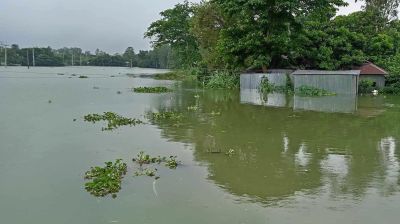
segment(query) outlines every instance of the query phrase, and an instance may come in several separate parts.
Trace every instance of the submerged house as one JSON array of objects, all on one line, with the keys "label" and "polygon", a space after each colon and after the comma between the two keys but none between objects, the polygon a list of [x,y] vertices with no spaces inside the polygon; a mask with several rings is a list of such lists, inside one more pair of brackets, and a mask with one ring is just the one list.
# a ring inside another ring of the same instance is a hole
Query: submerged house
[{"label": "submerged house", "polygon": [[281,69],[271,69],[264,73],[247,73],[241,74],[240,79],[240,88],[243,89],[258,89],[263,78],[268,78],[268,81],[272,84],[276,85],[277,86],[282,86],[286,85],[287,78],[288,74],[290,77],[293,70]]},{"label": "submerged house", "polygon": [[363,80],[370,80],[373,82],[373,86],[378,88],[379,89],[383,88],[385,85],[385,76],[389,74],[385,71],[385,70],[370,62],[368,62],[361,66],[356,69],[360,70],[360,81]]},{"label": "submerged house", "polygon": [[298,70],[292,73],[293,77],[294,88],[296,89],[302,86],[308,86],[329,91],[338,94],[354,94],[354,95],[358,93],[358,84],[359,80],[360,70],[334,71],[312,70]]}]

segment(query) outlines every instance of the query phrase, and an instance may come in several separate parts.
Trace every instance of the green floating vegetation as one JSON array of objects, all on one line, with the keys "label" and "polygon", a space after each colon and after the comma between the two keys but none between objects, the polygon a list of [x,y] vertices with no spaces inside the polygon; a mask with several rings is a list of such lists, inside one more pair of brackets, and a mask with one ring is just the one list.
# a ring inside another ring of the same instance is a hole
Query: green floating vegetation
[{"label": "green floating vegetation", "polygon": [[121,159],[119,159],[114,162],[106,162],[104,167],[91,167],[91,169],[85,173],[85,179],[90,181],[85,184],[85,189],[91,194],[97,197],[103,197],[112,193],[112,197],[115,198],[117,193],[121,190],[121,183],[123,178],[127,172],[127,164],[123,163]]},{"label": "green floating vegetation", "polygon": [[300,87],[296,89],[295,93],[301,96],[332,96],[336,95],[336,93],[330,92],[324,89],[321,89],[309,86],[300,86]]},{"label": "green floating vegetation", "polygon": [[[157,169],[147,168],[147,169],[136,171],[134,175],[137,176],[144,176],[155,177],[156,175]],[[159,179],[159,177],[156,177],[156,179]]]},{"label": "green floating vegetation", "polygon": [[196,105],[192,105],[194,106],[188,106],[187,109],[189,111],[196,111],[200,108]]},{"label": "green floating vegetation", "polygon": [[[137,157],[132,159],[132,161],[138,164],[139,164],[140,168],[139,172],[134,173],[137,174],[143,174],[141,175],[137,175],[135,176],[140,176],[144,175],[149,176],[145,171],[146,171],[146,169],[142,170],[144,165],[156,164],[160,164],[162,163],[167,167],[171,169],[175,169],[179,166],[180,161],[177,160],[177,156],[163,157],[159,156],[155,157],[151,157],[151,156],[142,151],[136,156]],[[155,174],[151,176],[155,176],[157,174],[153,173]]]},{"label": "green floating vegetation", "polygon": [[120,126],[125,126],[130,125],[128,126],[133,126],[144,123],[140,120],[132,118],[126,118],[115,113],[111,112],[103,112],[105,113],[101,115],[97,114],[89,114],[84,116],[84,120],[88,122],[92,122],[95,123],[101,121],[107,121],[107,127],[103,127],[101,131],[109,130],[113,130],[119,127]]},{"label": "green floating vegetation", "polygon": [[137,163],[141,166],[143,166],[145,164],[149,164],[156,163],[160,164],[162,162],[166,161],[166,157],[159,157],[161,156],[155,157],[151,157],[150,155],[146,154],[142,151],[137,155],[137,157],[131,160]]},{"label": "green floating vegetation", "polygon": [[172,92],[172,89],[170,89],[166,87],[136,87],[138,88],[134,88],[133,91],[137,93],[165,93]]},{"label": "green floating vegetation", "polygon": [[170,156],[169,158],[165,160],[165,166],[166,166],[171,169],[176,169],[177,165],[178,167],[179,161],[177,161],[177,156]]},{"label": "green floating vegetation", "polygon": [[226,155],[231,157],[231,156],[235,155],[235,150],[234,149],[230,149],[224,154]]},{"label": "green floating vegetation", "polygon": [[78,78],[84,79],[88,78],[88,76],[82,75],[81,74]]},{"label": "green floating vegetation", "polygon": [[157,112],[149,113],[147,117],[152,120],[156,121],[165,120],[181,120],[183,118],[183,114],[178,112],[172,112],[164,111],[166,112],[161,112],[155,113]]}]

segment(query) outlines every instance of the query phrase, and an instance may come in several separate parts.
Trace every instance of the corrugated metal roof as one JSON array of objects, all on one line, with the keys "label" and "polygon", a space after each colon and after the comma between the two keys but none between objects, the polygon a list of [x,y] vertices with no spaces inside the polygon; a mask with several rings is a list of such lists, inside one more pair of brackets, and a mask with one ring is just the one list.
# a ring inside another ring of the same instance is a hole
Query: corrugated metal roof
[{"label": "corrugated metal roof", "polygon": [[361,70],[360,75],[388,75],[388,74],[385,70],[370,62],[368,63],[367,63],[358,68],[359,69]]},{"label": "corrugated metal roof", "polygon": [[360,74],[360,70],[342,70],[334,71],[316,70],[297,70],[291,74],[294,75],[350,75],[357,76]]}]

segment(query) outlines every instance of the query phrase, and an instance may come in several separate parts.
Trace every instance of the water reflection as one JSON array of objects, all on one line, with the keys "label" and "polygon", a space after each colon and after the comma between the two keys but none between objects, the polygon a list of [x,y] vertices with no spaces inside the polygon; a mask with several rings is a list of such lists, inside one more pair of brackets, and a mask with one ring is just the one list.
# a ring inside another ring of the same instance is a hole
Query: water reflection
[{"label": "water reflection", "polygon": [[[266,108],[240,103],[250,101],[251,96],[259,100],[254,92],[247,92],[248,95],[229,93],[207,91],[199,93],[183,92],[175,94],[172,102],[157,108],[184,112],[185,118],[177,125],[164,120],[154,123],[161,128],[163,137],[175,141],[193,144],[195,159],[208,167],[209,179],[223,189],[243,200],[250,200],[270,204],[286,200],[299,193],[314,195],[325,192],[333,198],[342,196],[357,199],[363,198],[371,188],[383,192],[383,195],[389,195],[399,191],[399,156],[395,146],[400,136],[400,119],[398,107],[393,107],[372,118],[357,114],[323,113],[308,111],[294,112],[292,108],[286,106],[279,109],[270,110]],[[187,106],[197,103],[201,108],[195,112],[187,111]],[[273,105],[287,105],[287,101],[277,96],[278,101],[271,101]],[[230,149],[236,150],[232,157],[224,154]],[[215,116],[210,114],[217,110],[221,115]],[[343,103],[354,109],[354,104]],[[400,105],[400,99],[391,103]],[[161,97],[158,105],[162,105],[163,101]],[[195,99],[194,94],[201,96]]]},{"label": "water reflection", "polygon": [[354,113],[357,109],[357,99],[356,95],[339,95],[335,96],[315,97],[304,97],[294,95],[294,110],[307,110],[325,112],[335,112],[350,113]]}]

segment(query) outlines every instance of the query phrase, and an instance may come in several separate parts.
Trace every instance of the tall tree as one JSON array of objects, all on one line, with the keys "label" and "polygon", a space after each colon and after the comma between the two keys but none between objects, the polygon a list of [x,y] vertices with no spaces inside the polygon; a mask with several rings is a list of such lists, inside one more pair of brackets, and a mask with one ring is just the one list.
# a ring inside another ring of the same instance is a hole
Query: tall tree
[{"label": "tall tree", "polygon": [[181,65],[186,66],[191,66],[195,65],[200,58],[198,51],[198,46],[195,38],[190,32],[190,22],[193,15],[193,6],[187,1],[183,2],[185,3],[175,5],[175,7],[171,9],[166,10],[160,13],[162,17],[161,19],[152,23],[145,34],[145,37],[151,38],[153,39],[152,43],[155,48],[160,47],[164,45],[170,45],[176,57],[180,62]]},{"label": "tall tree", "polygon": [[318,18],[326,20],[335,15],[336,7],[346,5],[342,0],[306,0],[302,1],[286,0],[274,1],[252,0],[245,1],[241,0],[211,0],[211,2],[218,4],[225,18],[230,25],[222,29],[218,47],[220,52],[223,56],[225,61],[228,65],[246,67],[244,68],[261,67],[265,70],[269,67],[283,66],[286,62],[291,50],[290,45],[291,40],[301,29],[302,19],[308,16],[312,16]]}]

